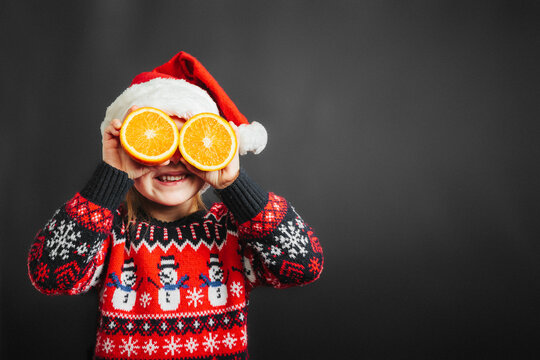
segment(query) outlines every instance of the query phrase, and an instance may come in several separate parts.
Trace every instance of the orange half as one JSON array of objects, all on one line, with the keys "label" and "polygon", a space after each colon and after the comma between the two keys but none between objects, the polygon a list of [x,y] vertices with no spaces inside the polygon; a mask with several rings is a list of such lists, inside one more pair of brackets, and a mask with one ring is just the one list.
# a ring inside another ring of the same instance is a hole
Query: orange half
[{"label": "orange half", "polygon": [[214,171],[219,170],[227,166],[235,156],[237,145],[237,140],[235,132],[231,125],[224,119],[217,115],[210,113],[200,113],[191,118],[181,127],[179,137],[179,150],[186,161],[200,170],[207,171]]},{"label": "orange half", "polygon": [[156,165],[162,163],[173,156],[178,146],[179,139],[177,126],[171,118],[161,110],[149,107],[142,107],[128,114],[124,121],[120,131],[120,141],[126,152],[136,160],[144,164],[151,165]]}]

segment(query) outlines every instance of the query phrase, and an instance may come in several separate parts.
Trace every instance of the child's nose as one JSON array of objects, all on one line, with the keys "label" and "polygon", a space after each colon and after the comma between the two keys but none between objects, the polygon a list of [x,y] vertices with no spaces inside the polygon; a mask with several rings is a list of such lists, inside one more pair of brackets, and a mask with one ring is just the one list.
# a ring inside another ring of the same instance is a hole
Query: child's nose
[{"label": "child's nose", "polygon": [[177,164],[181,161],[180,160],[182,157],[178,149],[176,151],[170,159],[170,162],[176,165]]}]

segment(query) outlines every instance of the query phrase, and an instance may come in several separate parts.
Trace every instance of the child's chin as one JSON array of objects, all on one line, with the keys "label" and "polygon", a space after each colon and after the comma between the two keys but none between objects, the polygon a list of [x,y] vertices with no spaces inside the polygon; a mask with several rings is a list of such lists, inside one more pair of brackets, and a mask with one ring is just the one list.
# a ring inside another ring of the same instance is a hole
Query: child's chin
[{"label": "child's chin", "polygon": [[167,194],[163,194],[159,198],[154,200],[156,202],[164,206],[168,206],[172,207],[181,205],[187,202],[193,201],[197,193],[198,192],[193,190],[188,192],[183,191],[181,192],[172,192],[172,191]]},{"label": "child's chin", "polygon": [[168,198],[167,200],[163,200],[162,202],[161,200],[155,201],[159,204],[163,206],[172,207],[183,205],[185,203],[191,200],[191,198],[185,199],[187,198],[182,198],[174,199]]}]

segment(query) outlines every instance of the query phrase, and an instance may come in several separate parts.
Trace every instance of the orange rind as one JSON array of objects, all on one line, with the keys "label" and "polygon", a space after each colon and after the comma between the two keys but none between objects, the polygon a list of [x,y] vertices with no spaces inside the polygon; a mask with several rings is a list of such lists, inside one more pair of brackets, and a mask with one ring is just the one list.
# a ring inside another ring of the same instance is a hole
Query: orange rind
[{"label": "orange rind", "polygon": [[231,125],[226,120],[219,116],[211,113],[202,113],[194,116],[187,121],[181,128],[179,134],[179,150],[184,159],[190,164],[200,170],[207,171],[215,171],[225,168],[232,160],[236,154],[238,142],[235,131]]},{"label": "orange rind", "polygon": [[160,164],[172,157],[178,147],[179,137],[177,126],[173,120],[165,113],[159,109],[148,107],[141,107],[129,113],[126,117],[122,125],[120,132],[120,142],[127,153],[136,160],[141,163],[148,165],[155,165]]}]

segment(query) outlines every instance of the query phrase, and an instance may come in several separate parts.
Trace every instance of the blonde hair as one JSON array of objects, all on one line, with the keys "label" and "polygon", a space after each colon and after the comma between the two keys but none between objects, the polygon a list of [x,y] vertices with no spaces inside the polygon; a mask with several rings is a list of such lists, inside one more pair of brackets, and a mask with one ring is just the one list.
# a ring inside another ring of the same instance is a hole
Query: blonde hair
[{"label": "blonde hair", "polygon": [[[144,197],[137,191],[135,187],[132,187],[127,193],[125,202],[126,206],[126,216],[127,224],[133,224],[137,219],[144,220],[143,213],[144,215],[143,208]],[[203,210],[207,210],[207,208],[203,201],[200,192],[192,199],[196,201],[196,211]]]}]

